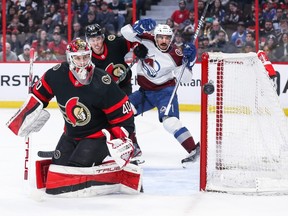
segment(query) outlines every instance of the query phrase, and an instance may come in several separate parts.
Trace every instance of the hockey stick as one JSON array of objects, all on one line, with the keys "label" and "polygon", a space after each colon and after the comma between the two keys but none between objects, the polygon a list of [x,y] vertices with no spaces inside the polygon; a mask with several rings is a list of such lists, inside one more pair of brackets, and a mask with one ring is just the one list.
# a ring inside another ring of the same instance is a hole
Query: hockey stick
[{"label": "hockey stick", "polygon": [[[25,152],[24,169],[24,180],[28,180],[29,176],[29,161],[30,163],[29,156],[29,149],[30,141],[29,136],[28,134],[25,138],[25,146],[26,144]],[[30,51],[30,64],[29,69],[28,86],[28,94],[32,92],[33,78],[33,72],[34,54],[34,48],[31,48]]]},{"label": "hockey stick", "polygon": [[[184,73],[185,69],[185,68],[188,62],[185,62],[182,66],[180,74],[173,91],[169,101],[166,109],[164,115],[167,116],[171,108],[172,104],[172,100],[173,100],[176,93],[178,89],[180,82],[181,79]],[[195,42],[199,34],[199,32],[204,23],[204,18],[205,18],[209,5],[215,0],[208,0],[205,6],[203,13],[201,17],[198,25],[193,38],[193,44],[195,44]]]},{"label": "hockey stick", "polygon": [[118,80],[115,82],[118,84],[125,79],[126,76],[129,70],[131,70],[131,69],[135,63],[139,60],[136,56],[131,63],[126,69],[123,73],[123,74],[120,75]]}]

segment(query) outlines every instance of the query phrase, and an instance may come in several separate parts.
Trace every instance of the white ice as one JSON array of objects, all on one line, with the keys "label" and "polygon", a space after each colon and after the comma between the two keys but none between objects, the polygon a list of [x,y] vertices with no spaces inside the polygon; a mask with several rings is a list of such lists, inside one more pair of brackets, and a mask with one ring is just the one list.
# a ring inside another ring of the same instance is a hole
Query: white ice
[{"label": "white ice", "polygon": [[[288,214],[288,196],[255,196],[233,195],[217,193],[199,192],[199,160],[191,167],[183,169],[180,163],[181,159],[186,156],[186,153],[173,137],[165,131],[159,122],[156,111],[150,111],[136,118],[136,126],[138,134],[138,140],[143,152],[143,156],[146,161],[142,166],[144,171],[144,177],[143,181],[144,193],[137,195],[125,195],[121,194],[101,196],[88,198],[57,198],[43,195],[26,182],[23,178],[25,151],[26,146],[23,138],[17,137],[8,130],[5,124],[17,110],[13,109],[0,109],[1,122],[0,127],[1,150],[0,165],[0,216],[49,216],[53,215],[58,216],[137,216],[171,216],[182,216],[186,215],[197,216],[207,215],[236,216],[279,216]],[[53,150],[63,130],[63,122],[60,112],[56,109],[48,109],[52,116],[40,132],[32,135],[30,141],[30,164],[39,159],[36,155],[38,150]],[[200,138],[200,113],[181,112],[181,120],[194,136],[197,142]],[[34,178],[32,172],[29,177]],[[34,168],[30,166],[31,173]]]}]

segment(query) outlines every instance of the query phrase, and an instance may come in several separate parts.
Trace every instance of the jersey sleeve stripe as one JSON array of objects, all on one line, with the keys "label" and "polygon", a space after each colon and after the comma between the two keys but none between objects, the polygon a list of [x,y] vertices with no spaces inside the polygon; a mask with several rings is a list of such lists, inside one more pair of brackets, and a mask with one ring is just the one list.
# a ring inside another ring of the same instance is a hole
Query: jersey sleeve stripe
[{"label": "jersey sleeve stripe", "polygon": [[109,120],[109,123],[113,125],[114,124],[118,124],[125,121],[126,120],[130,118],[131,118],[131,117],[133,114],[132,110],[131,112],[130,112],[125,115],[118,118],[112,119],[114,120]]},{"label": "jersey sleeve stripe", "polygon": [[122,107],[125,102],[128,101],[128,97],[126,94],[125,97],[120,101],[114,105],[106,109],[103,109],[103,111],[105,114],[109,114]]}]

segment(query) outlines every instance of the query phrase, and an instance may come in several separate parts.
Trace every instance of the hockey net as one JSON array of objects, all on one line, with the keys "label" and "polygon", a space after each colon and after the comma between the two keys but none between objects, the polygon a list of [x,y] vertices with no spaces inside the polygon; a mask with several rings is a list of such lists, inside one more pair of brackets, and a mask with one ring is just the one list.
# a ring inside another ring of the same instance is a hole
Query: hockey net
[{"label": "hockey net", "polygon": [[287,119],[280,105],[279,99],[275,90],[273,84],[260,60],[257,57],[256,53],[238,54],[210,53],[204,53],[202,57],[202,85],[209,83],[214,86],[214,92],[209,95],[202,90],[201,103],[201,138],[200,189],[206,191],[212,191],[247,194],[288,194],[288,132]]}]

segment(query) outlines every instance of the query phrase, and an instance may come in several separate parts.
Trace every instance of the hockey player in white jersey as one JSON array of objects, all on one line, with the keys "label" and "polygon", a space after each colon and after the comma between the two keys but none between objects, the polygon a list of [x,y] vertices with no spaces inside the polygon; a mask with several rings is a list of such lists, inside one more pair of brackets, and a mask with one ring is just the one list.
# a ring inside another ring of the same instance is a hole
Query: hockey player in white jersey
[{"label": "hockey player in white jersey", "polygon": [[[158,109],[159,121],[163,123],[163,127],[172,134],[188,153],[188,156],[182,160],[182,163],[194,161],[198,158],[200,149],[199,143],[195,144],[193,137],[185,126],[184,127],[179,119],[179,107],[177,93],[173,98],[169,112],[165,114],[170,98],[177,82],[190,82],[192,78],[192,68],[196,60],[196,48],[192,43],[186,44],[183,51],[172,44],[174,34],[172,30],[168,25],[160,24],[156,26],[156,22],[152,19],[140,19],[132,26],[129,24],[123,27],[121,30],[122,35],[128,40],[132,42],[139,42],[139,44],[134,50],[134,54],[138,57],[139,61],[137,65],[137,80],[140,88],[129,96],[134,112],[135,116],[152,109],[155,107]],[[177,79],[184,69],[184,72],[181,80]]]}]

